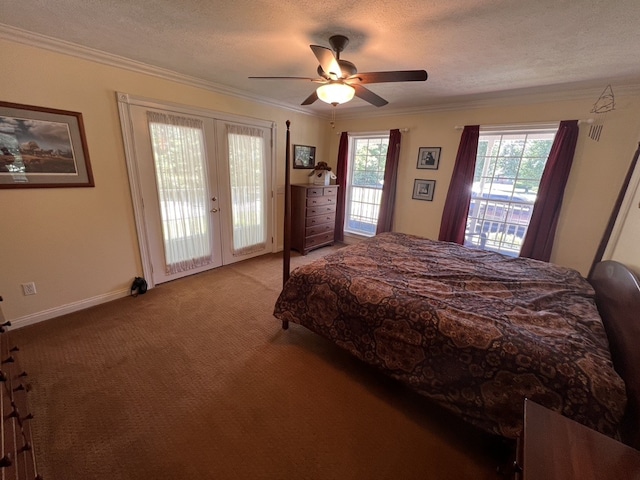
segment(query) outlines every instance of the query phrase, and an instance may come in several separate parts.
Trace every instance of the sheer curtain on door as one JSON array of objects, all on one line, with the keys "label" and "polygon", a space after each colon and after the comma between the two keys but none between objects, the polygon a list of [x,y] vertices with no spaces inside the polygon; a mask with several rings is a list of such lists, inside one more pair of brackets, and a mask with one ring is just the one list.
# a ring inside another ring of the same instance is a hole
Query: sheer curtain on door
[{"label": "sheer curtain on door", "polygon": [[151,139],[164,239],[166,273],[171,274],[186,271],[213,263],[209,215],[209,199],[207,184],[207,168],[204,141],[203,121],[196,119],[148,111],[147,115]]},{"label": "sheer curtain on door", "polygon": [[266,211],[268,200],[266,188],[267,184],[266,171],[267,173],[264,135],[261,129],[241,125],[227,124],[227,131],[232,211],[233,237],[233,255],[244,255],[264,249],[266,245],[267,221]]}]

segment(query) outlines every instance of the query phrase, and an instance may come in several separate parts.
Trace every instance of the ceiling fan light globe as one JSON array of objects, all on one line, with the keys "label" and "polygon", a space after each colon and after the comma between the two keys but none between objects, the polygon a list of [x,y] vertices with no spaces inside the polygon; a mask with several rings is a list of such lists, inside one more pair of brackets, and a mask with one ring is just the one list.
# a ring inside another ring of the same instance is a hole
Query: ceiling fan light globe
[{"label": "ceiling fan light globe", "polygon": [[340,104],[348,102],[354,97],[355,89],[350,85],[342,83],[327,83],[317,88],[316,92],[319,99],[324,102],[330,104]]}]

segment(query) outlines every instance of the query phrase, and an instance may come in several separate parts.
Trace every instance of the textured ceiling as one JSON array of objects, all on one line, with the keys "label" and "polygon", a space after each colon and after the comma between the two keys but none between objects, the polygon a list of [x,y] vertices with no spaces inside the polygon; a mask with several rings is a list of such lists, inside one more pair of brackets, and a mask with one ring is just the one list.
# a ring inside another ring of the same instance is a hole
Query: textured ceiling
[{"label": "textured ceiling", "polygon": [[511,91],[543,93],[620,84],[640,83],[640,0],[373,0],[358,2],[327,0],[176,0],[0,0],[0,24],[88,47],[206,81],[218,86],[305,110],[327,113],[332,107],[319,101],[307,108],[299,105],[318,85],[302,80],[251,80],[248,76],[316,76],[317,62],[308,45],[313,44],[328,46],[328,37],[339,32],[351,39],[341,57],[354,63],[360,72],[415,69],[427,69],[428,81],[367,85],[371,90],[391,102],[380,110],[359,99],[337,107],[351,113],[427,106],[503,96]]}]

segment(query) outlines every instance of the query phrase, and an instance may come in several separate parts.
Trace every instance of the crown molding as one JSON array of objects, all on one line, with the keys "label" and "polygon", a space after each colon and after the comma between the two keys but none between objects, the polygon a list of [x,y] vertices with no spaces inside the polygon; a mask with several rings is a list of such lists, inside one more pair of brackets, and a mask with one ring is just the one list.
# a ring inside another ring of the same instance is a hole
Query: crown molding
[{"label": "crown molding", "polygon": [[536,89],[524,89],[490,93],[481,96],[477,95],[470,96],[435,104],[415,107],[369,110],[359,109],[345,110],[340,114],[341,119],[356,119],[365,115],[369,117],[405,116],[442,112],[478,109],[491,107],[529,105],[543,103],[589,99],[589,104],[593,103],[603,91],[603,85],[612,84],[616,96],[640,95],[640,83],[631,83],[627,80],[621,80],[619,85],[613,80],[606,80],[601,81],[597,87],[591,86],[576,87],[576,85],[554,86]]},{"label": "crown molding", "polygon": [[85,60],[102,64],[171,81],[217,93],[263,104],[268,106],[291,111],[312,116],[324,117],[313,112],[274,101],[264,97],[247,93],[243,91],[162,68],[140,62],[92,48],[28,31],[0,23],[0,38],[9,41],[47,50]]},{"label": "crown molding", "polygon": [[[415,107],[383,108],[359,107],[351,108],[345,107],[337,111],[342,119],[354,119],[364,117],[385,117],[413,115],[514,105],[520,105],[584,99],[592,100],[602,93],[603,85],[612,84],[616,95],[640,94],[640,81],[625,79],[601,79],[595,87],[593,80],[588,86],[572,84],[551,86],[542,88],[512,90],[478,95],[461,96],[429,105]],[[133,60],[88,47],[28,31],[0,23],[0,39],[15,42],[98,63],[175,82],[220,94],[323,119],[331,117],[331,112],[309,110],[274,101],[266,97],[255,95],[236,89]]]}]

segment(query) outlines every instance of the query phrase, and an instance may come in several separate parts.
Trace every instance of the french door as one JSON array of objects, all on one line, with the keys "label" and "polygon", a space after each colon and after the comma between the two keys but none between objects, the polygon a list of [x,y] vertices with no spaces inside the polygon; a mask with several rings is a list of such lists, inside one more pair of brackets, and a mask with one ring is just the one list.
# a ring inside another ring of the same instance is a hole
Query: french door
[{"label": "french door", "polygon": [[204,112],[133,101],[125,94],[119,94],[120,110],[143,265],[143,273],[151,286],[272,251],[272,193],[271,144],[272,130],[270,126],[245,124],[237,121],[218,119]]},{"label": "french door", "polygon": [[263,254],[272,250],[271,214],[272,210],[271,168],[270,156],[266,153],[270,144],[270,131],[262,127],[244,125],[218,119],[216,126],[218,141],[218,151],[223,161],[218,162],[220,177],[225,180],[219,184],[219,190],[226,206],[220,212],[223,224],[222,247],[223,263],[228,264],[240,260]]}]

